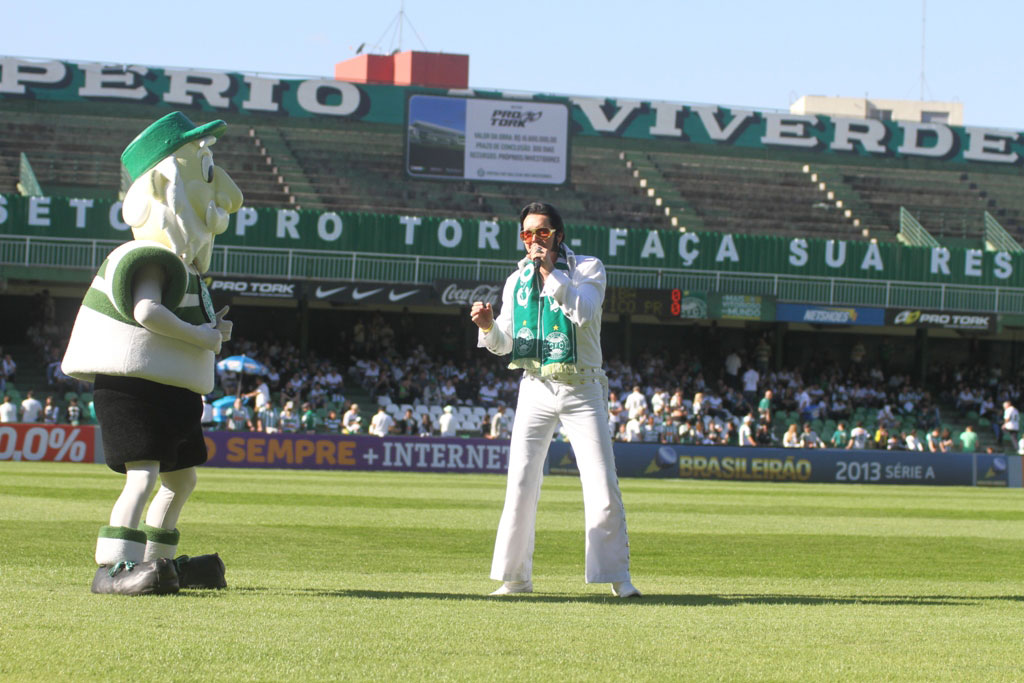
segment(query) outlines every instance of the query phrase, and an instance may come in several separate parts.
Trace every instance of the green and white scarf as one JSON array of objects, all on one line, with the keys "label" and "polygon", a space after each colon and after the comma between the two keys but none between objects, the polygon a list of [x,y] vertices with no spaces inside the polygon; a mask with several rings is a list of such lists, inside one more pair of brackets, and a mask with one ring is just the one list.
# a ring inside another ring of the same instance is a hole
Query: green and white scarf
[{"label": "green and white scarf", "polygon": [[[514,339],[510,369],[522,369],[543,376],[577,372],[577,328],[562,311],[557,302],[551,297],[541,297],[541,282],[533,262],[524,258],[519,265],[519,276],[514,290],[513,327]],[[570,271],[570,259],[573,253],[561,244],[555,266],[559,270]]]}]

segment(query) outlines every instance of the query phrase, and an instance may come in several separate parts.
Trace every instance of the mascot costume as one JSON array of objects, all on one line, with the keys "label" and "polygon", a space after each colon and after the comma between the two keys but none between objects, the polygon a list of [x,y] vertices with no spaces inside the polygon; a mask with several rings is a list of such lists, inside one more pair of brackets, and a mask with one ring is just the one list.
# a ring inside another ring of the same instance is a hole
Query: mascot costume
[{"label": "mascot costume", "polygon": [[[99,269],[80,307],[62,366],[67,375],[94,383],[94,403],[108,467],[126,476],[124,488],[111,512],[109,524],[100,528],[95,557],[98,567],[91,591],[133,595],[174,593],[181,587],[225,588],[224,565],[217,554],[173,559],[179,542],[178,517],[196,482],[196,467],[208,459],[201,425],[202,397],[214,387],[214,358],[231,334],[231,323],[224,318],[228,308],[214,313],[210,296],[200,276],[209,268],[214,237],[227,229],[229,215],[242,207],[243,195],[227,173],[214,165],[211,147],[227,127],[221,120],[198,126],[178,111],[151,124],[128,145],[120,158],[132,181],[121,211],[135,238],[112,251]],[[160,486],[142,522],[143,509],[159,479]]]}]

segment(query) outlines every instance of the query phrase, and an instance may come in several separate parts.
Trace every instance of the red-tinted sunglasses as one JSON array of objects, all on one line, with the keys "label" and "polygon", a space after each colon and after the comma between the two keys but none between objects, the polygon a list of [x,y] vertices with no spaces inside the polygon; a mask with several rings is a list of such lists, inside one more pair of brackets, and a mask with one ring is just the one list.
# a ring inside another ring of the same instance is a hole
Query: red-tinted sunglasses
[{"label": "red-tinted sunglasses", "polygon": [[535,239],[545,240],[549,238],[554,231],[553,229],[544,227],[533,230],[524,230],[520,232],[520,237],[524,244],[530,243]]}]

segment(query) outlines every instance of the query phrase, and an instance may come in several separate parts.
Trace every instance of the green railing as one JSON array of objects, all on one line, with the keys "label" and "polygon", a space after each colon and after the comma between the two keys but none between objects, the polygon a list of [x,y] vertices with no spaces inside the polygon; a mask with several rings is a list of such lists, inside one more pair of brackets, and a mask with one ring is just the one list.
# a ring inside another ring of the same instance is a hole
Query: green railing
[{"label": "green railing", "polygon": [[30,161],[26,154],[23,152],[19,154],[19,176],[18,187],[19,193],[23,196],[44,196],[41,186],[32,168]]},{"label": "green railing", "polygon": [[900,223],[898,238],[902,243],[913,246],[940,247],[939,243],[917,220],[906,208],[900,207],[899,215]]},{"label": "green railing", "polygon": [[988,211],[984,211],[984,215],[985,237],[986,247],[993,251],[1003,251],[1011,253],[1024,251],[1024,249],[1002,226]]},{"label": "green railing", "polygon": [[[925,284],[896,281],[869,281],[828,277],[731,273],[712,271],[607,266],[609,286],[650,289],[680,289],[717,293],[773,296],[782,301],[819,304],[917,308],[998,313],[1024,313],[1024,290],[1018,288]],[[224,246],[214,248],[210,274],[292,279],[377,281],[428,284],[440,278],[500,282],[509,274],[511,262],[500,260],[393,255],[376,253],[310,251]],[[44,268],[93,272],[119,240],[83,240],[0,235],[0,265],[37,269]]]}]

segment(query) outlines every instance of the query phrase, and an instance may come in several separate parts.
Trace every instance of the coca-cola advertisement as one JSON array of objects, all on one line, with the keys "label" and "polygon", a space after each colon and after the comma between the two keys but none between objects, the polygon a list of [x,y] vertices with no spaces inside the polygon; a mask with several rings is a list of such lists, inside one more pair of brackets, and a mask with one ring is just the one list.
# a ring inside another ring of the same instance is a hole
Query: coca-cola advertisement
[{"label": "coca-cola advertisement", "polygon": [[496,306],[500,303],[502,283],[483,283],[474,281],[454,280],[437,280],[433,283],[436,290],[440,295],[441,305],[449,306],[470,307],[474,302],[478,301]]}]

